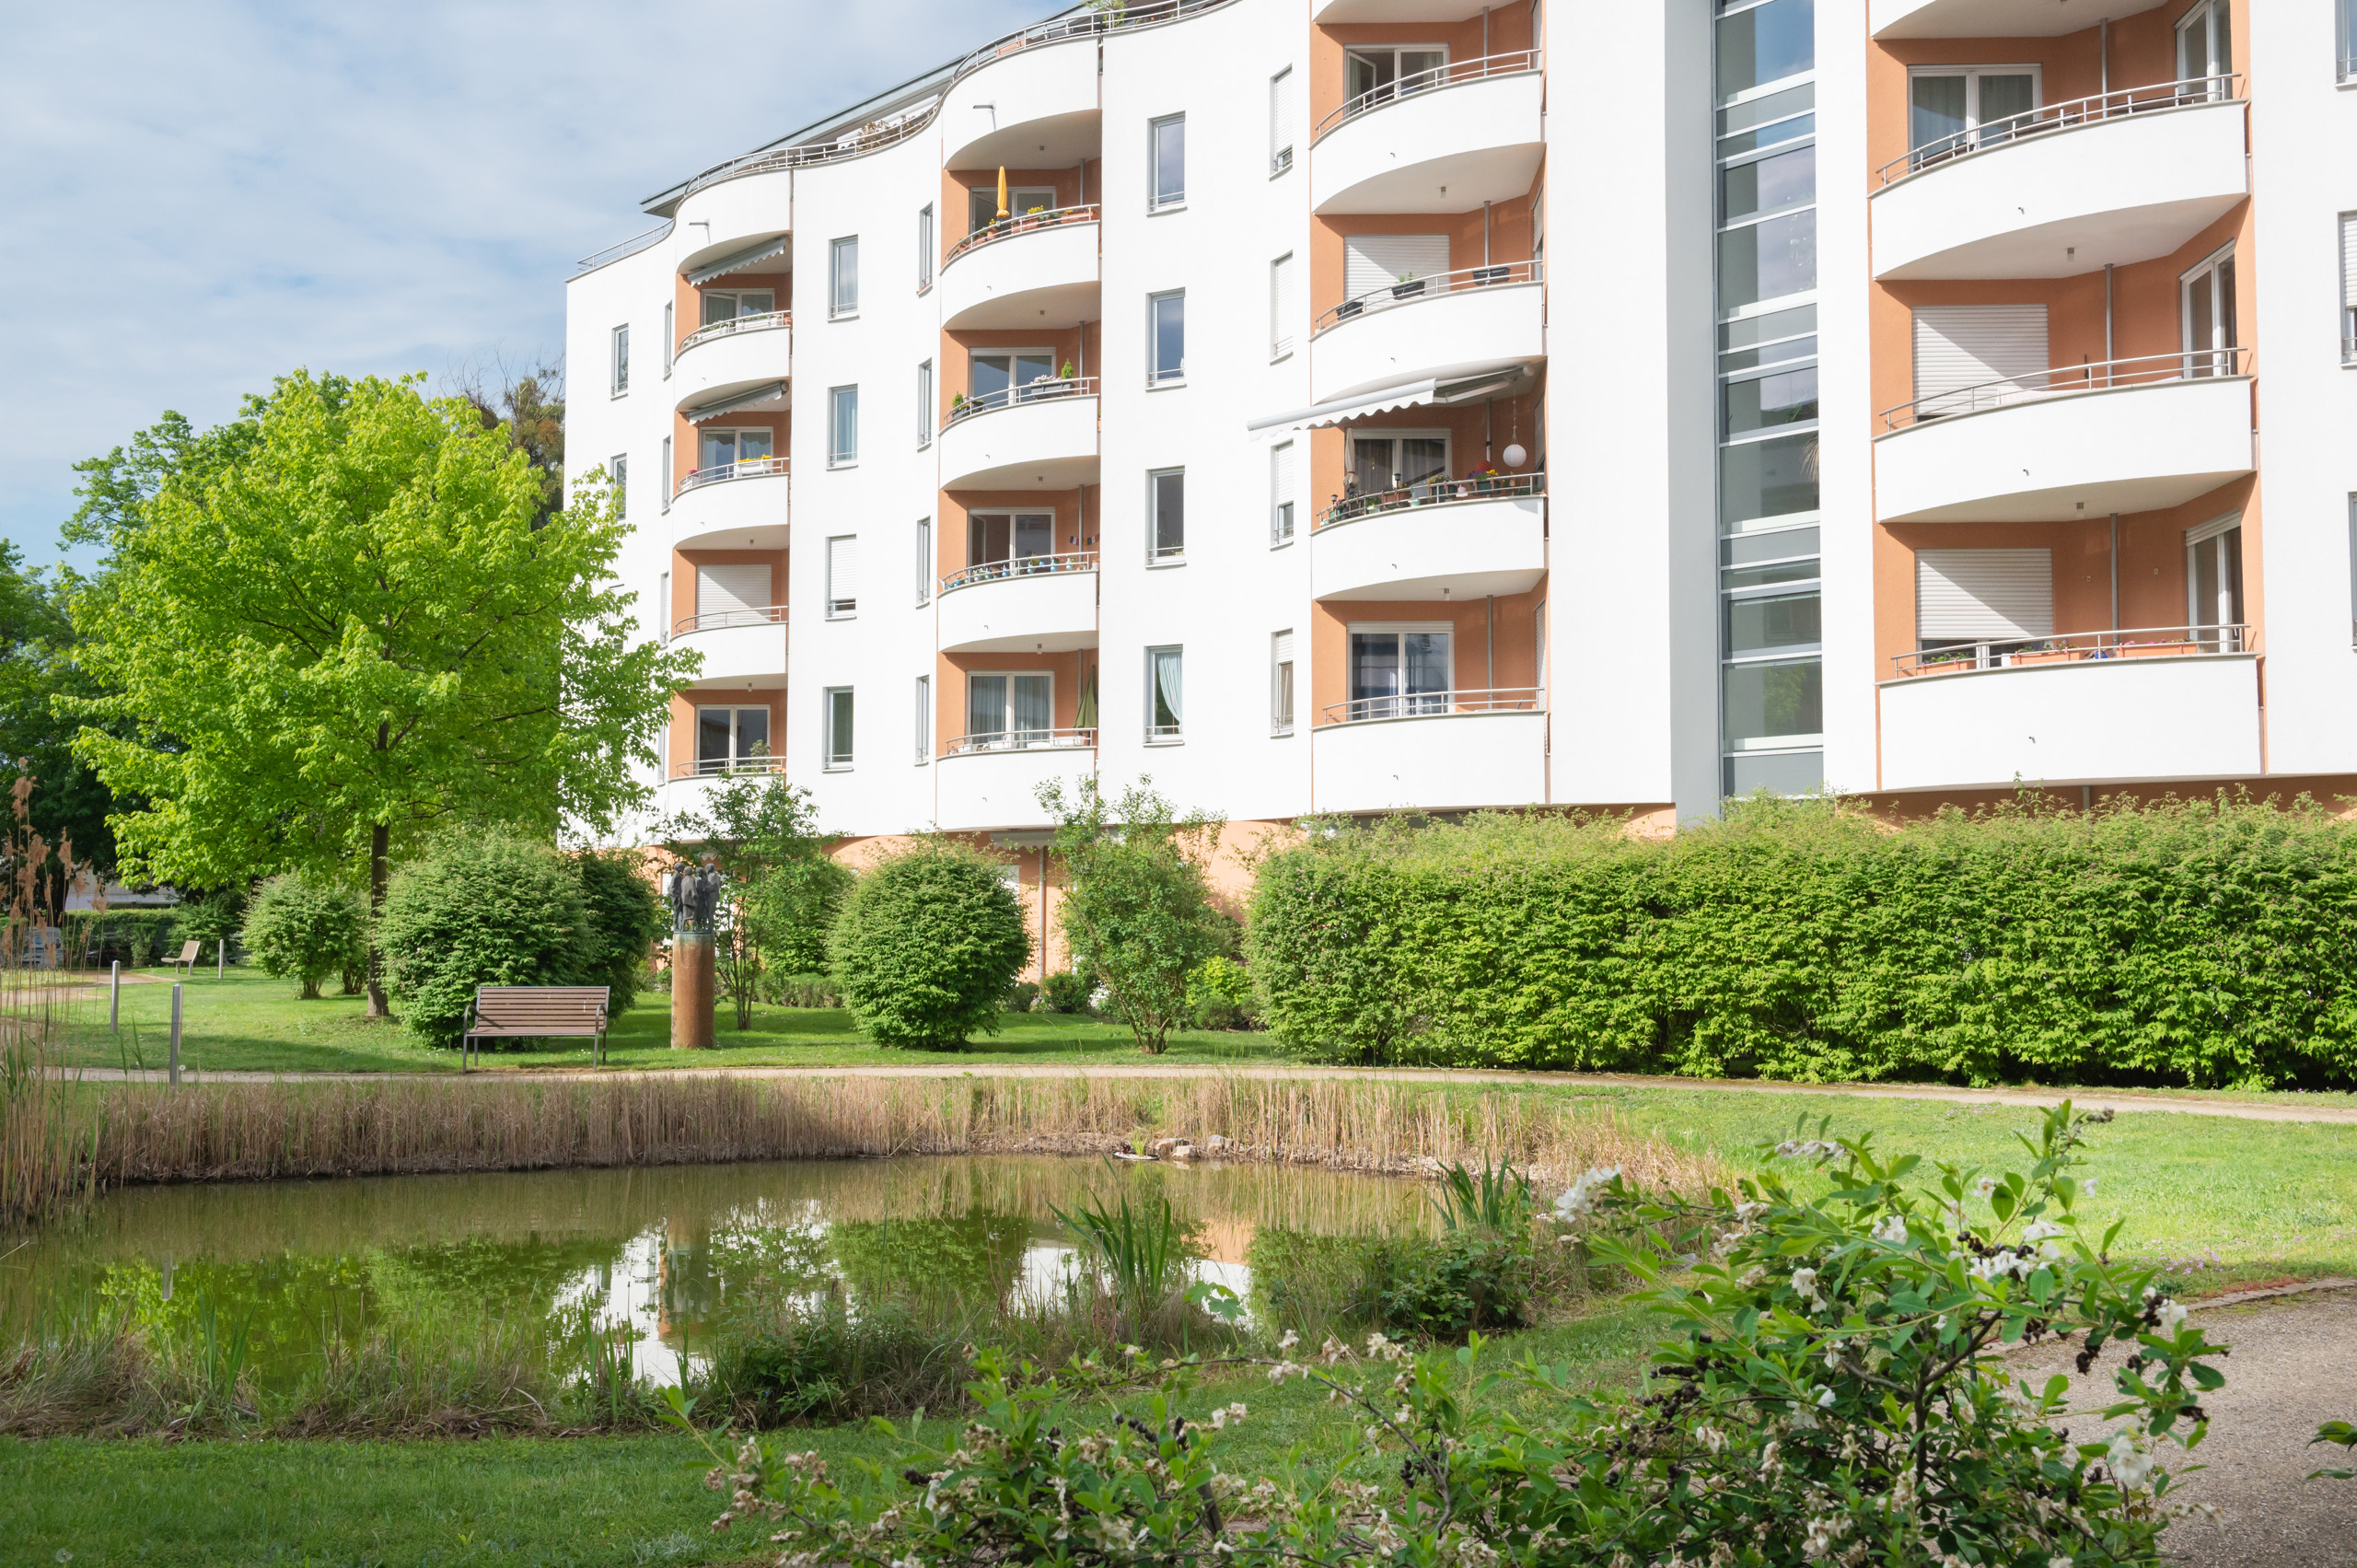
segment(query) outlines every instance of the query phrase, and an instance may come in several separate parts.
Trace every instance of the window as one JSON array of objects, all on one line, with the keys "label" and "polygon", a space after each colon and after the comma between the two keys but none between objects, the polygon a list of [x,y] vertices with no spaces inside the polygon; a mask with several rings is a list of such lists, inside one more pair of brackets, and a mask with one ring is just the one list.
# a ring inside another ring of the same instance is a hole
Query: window
[{"label": "window", "polygon": [[830,248],[830,318],[839,319],[857,315],[859,308],[858,240],[856,237],[833,239]]},{"label": "window", "polygon": [[775,310],[775,293],[771,289],[707,290],[701,296],[701,325],[705,327],[773,314]]},{"label": "window", "polygon": [[1045,672],[979,672],[969,675],[966,730],[970,749],[1017,748],[1046,743],[1053,734],[1052,675]]},{"label": "window", "polygon": [[830,438],[829,459],[830,467],[856,464],[859,448],[859,389],[855,386],[831,388],[830,394]]},{"label": "window", "polygon": [[1184,470],[1170,470],[1149,474],[1149,563],[1177,562],[1183,559],[1185,545],[1184,515]]},{"label": "window", "polygon": [[1026,570],[1022,563],[1053,555],[1055,517],[1051,511],[1033,512],[983,512],[969,514],[969,566],[1006,563],[1016,575]]},{"label": "window", "polygon": [[610,386],[611,395],[618,397],[626,393],[629,387],[629,326],[625,324],[612,328]]},{"label": "window", "polygon": [[672,633],[671,579],[669,571],[664,571],[658,576],[658,591],[653,606],[656,616],[655,626],[658,634],[668,639]]},{"label": "window", "polygon": [[1413,44],[1402,46],[1353,46],[1346,52],[1346,102],[1362,110],[1446,84],[1448,50],[1441,44]]},{"label": "window", "polygon": [[675,490],[673,457],[673,436],[668,436],[662,437],[659,476],[663,498],[663,508],[667,512]]},{"label": "window", "polygon": [[1350,438],[1351,469],[1346,477],[1345,500],[1370,499],[1394,491],[1411,490],[1446,478],[1449,467],[1449,440],[1445,431],[1406,435],[1353,433]]},{"label": "window", "polygon": [[614,511],[617,517],[627,516],[627,454],[617,454],[610,459],[610,470],[611,479]]},{"label": "window", "polygon": [[2014,119],[2039,108],[2042,73],[2037,65],[1916,67],[1910,74],[1910,167],[1920,168],[1955,156],[2007,142],[2028,128]]},{"label": "window", "polygon": [[1295,730],[1295,677],[1294,633],[1289,629],[1271,635],[1271,735],[1278,737],[1290,736]]},{"label": "window", "polygon": [[772,593],[773,575],[772,566],[763,563],[741,564],[698,564],[695,569],[695,598],[693,611],[698,628],[761,624],[771,621],[776,600]]},{"label": "window", "polygon": [[765,706],[697,706],[696,711],[696,771],[701,773],[726,772],[738,766],[754,764],[770,756],[770,709]]},{"label": "window", "polygon": [[2231,245],[2185,273],[2181,279],[2183,335],[2187,360],[2186,374],[2196,377],[2235,374],[2237,342],[2235,260]]},{"label": "window", "polygon": [[2209,629],[2200,641],[2209,651],[2239,651],[2244,605],[2240,517],[2236,515],[2203,525],[2186,533],[2189,627]]},{"label": "window", "polygon": [[967,413],[1007,406],[1011,402],[1052,395],[1069,389],[1057,384],[1054,351],[1043,348],[971,354],[969,358],[970,375]]},{"label": "window", "polygon": [[1146,714],[1145,740],[1149,744],[1172,744],[1183,738],[1183,648],[1178,646],[1150,647],[1145,650]]},{"label": "window", "polygon": [[2357,78],[2357,0],[2341,0],[2339,8],[2339,79],[2344,83]]},{"label": "window", "polygon": [[[1053,186],[1011,186],[1007,193],[1006,212],[1009,218],[1053,209],[1059,204]],[[996,184],[993,183],[970,189],[970,233],[977,233],[999,221],[999,205]]]},{"label": "window", "polygon": [[675,302],[668,302],[664,305],[662,339],[663,374],[667,379],[671,374],[677,340],[675,326]]},{"label": "window", "polygon": [[1447,712],[1453,674],[1451,629],[1445,623],[1351,625],[1349,632],[1349,718],[1353,720]]},{"label": "window", "polygon": [[826,738],[825,769],[830,771],[848,769],[853,765],[854,749],[854,724],[853,690],[848,687],[828,688],[823,694]]},{"label": "window", "polygon": [[1774,0],[1736,12],[1733,0],[1724,0],[1716,29],[1717,88],[1723,103],[1755,87],[1813,70],[1815,33],[1814,0]]},{"label": "window", "polygon": [[[2230,25],[2230,0],[2201,0],[2177,22],[2178,78],[2184,82],[2227,77],[2235,71]],[[2231,96],[2231,83],[2214,79],[2207,96],[2223,98]]]},{"label": "window", "polygon": [[1399,303],[1425,296],[1430,285],[1424,281],[1450,271],[1450,241],[1446,234],[1356,235],[1344,238],[1344,299],[1335,315],[1344,320],[1364,311],[1389,308]]},{"label": "window", "polygon": [[931,679],[930,676],[918,676],[914,682],[914,760],[920,765],[929,759],[933,714],[932,710]]},{"label": "window", "polygon": [[1182,291],[1152,296],[1150,303],[1150,384],[1158,385],[1182,380],[1185,373],[1185,298]]},{"label": "window", "polygon": [[1185,115],[1179,114],[1150,122],[1151,169],[1151,210],[1160,210],[1182,204],[1186,198],[1185,162]]},{"label": "window", "polygon": [[1291,543],[1295,533],[1295,444],[1289,441],[1275,446],[1271,452],[1271,539],[1272,547]]},{"label": "window", "polygon": [[857,536],[835,536],[827,540],[827,569],[828,573],[826,613],[830,620],[855,615],[857,607]]},{"label": "window", "polygon": [[917,268],[918,292],[922,293],[930,288],[933,283],[935,248],[934,206],[929,203],[920,210],[917,222]]},{"label": "window", "polygon": [[[2341,357],[2344,365],[2357,364],[2357,213],[2343,213],[2340,218],[2341,287]],[[2357,6],[2357,0],[2348,0],[2352,6]]]},{"label": "window", "polygon": [[1295,314],[1294,293],[1294,256],[1289,253],[1273,261],[1271,265],[1271,358],[1280,360],[1292,354]]},{"label": "window", "polygon": [[[2051,548],[1925,549],[1915,552],[1918,650],[1985,644],[2014,645],[2052,636],[2054,629],[2054,574]],[[1782,569],[1814,576],[1814,561],[1790,564]],[[1777,568],[1756,568],[1750,575],[1764,578],[1773,575]],[[1760,545],[1794,536],[1782,533],[1754,542]],[[1814,530],[1801,530],[1812,536],[1806,548],[1815,550]]]},{"label": "window", "polygon": [[918,520],[915,528],[915,568],[916,605],[923,606],[929,602],[932,595],[935,565],[931,518]]},{"label": "window", "polygon": [[931,359],[921,363],[917,369],[916,386],[917,445],[920,449],[929,447],[934,438],[935,424],[934,367]]},{"label": "window", "polygon": [[1270,169],[1271,177],[1289,171],[1294,162],[1294,122],[1292,97],[1295,78],[1293,69],[1289,66],[1271,77],[1270,84]]},{"label": "window", "polygon": [[734,428],[723,427],[699,430],[699,472],[709,478],[726,477],[739,465],[761,462],[773,456],[774,431],[767,428]]}]

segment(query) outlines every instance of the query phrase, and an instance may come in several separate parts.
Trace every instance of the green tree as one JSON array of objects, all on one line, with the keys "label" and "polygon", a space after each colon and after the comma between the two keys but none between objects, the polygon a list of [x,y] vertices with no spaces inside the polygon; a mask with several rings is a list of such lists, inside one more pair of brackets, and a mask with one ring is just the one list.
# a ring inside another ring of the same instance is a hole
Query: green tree
[{"label": "green tree", "polygon": [[580,883],[585,912],[592,933],[593,947],[583,967],[582,983],[607,985],[611,1011],[618,1014],[633,1005],[652,947],[666,925],[661,904],[642,856],[633,850],[584,850],[573,857]]},{"label": "green tree", "polygon": [[366,912],[356,889],[346,880],[328,878],[314,873],[288,873],[265,880],[245,914],[240,938],[257,965],[273,977],[296,979],[304,1001],[319,998],[320,981],[347,969],[366,940]]},{"label": "green tree", "polygon": [[480,376],[469,376],[460,385],[459,393],[474,410],[484,429],[501,431],[516,449],[525,453],[540,475],[544,495],[539,520],[543,521],[562,506],[564,444],[565,383],[562,357],[510,377],[503,364],[497,388],[486,386]]},{"label": "green tree", "polygon": [[[667,717],[668,691],[690,682],[696,659],[631,641],[630,597],[610,586],[624,530],[600,484],[579,485],[570,506],[540,523],[544,491],[533,461],[459,399],[426,400],[414,378],[350,380],[295,372],[226,432],[188,437],[184,427],[94,474],[84,513],[111,550],[103,586],[74,605],[85,664],[111,692],[66,703],[88,721],[75,743],[110,788],[144,803],[112,819],[124,865],[136,874],[204,886],[269,871],[344,868],[364,856],[372,910],[381,913],[392,865],[432,830],[460,821],[552,833],[562,818],[599,830],[648,795],[632,774]],[[387,1013],[379,955],[371,954],[370,1014]]]},{"label": "green tree", "polygon": [[[106,821],[111,804],[109,791],[72,752],[76,724],[58,715],[52,700],[62,693],[88,696],[99,690],[74,660],[75,635],[67,604],[77,580],[64,567],[50,575],[25,568],[16,545],[0,540],[0,758],[15,762],[34,783],[28,805],[29,827],[49,845],[70,845],[75,861],[104,876],[114,868],[113,845]],[[52,908],[62,889],[54,884],[59,862],[44,869],[51,880],[37,901]]]},{"label": "green tree", "polygon": [[734,1004],[738,1030],[749,1029],[760,982],[764,972],[803,973],[826,968],[826,936],[853,875],[827,853],[836,838],[819,830],[809,793],[768,772],[726,775],[709,796],[706,810],[665,824],[667,849],[683,862],[711,855],[724,877],[725,929],[714,935],[715,981]]},{"label": "green tree", "polygon": [[482,985],[566,985],[598,981],[589,972],[600,951],[584,906],[580,874],[575,863],[546,843],[497,832],[450,835],[394,878],[377,927],[386,976],[403,1007],[405,1027],[435,1045],[459,1044],[468,1005]]},{"label": "green tree", "polygon": [[1000,863],[956,841],[927,837],[877,861],[853,882],[830,936],[829,948],[838,986],[859,1028],[880,1045],[958,1049],[977,1030],[994,1032],[1001,997],[1029,956],[1030,943],[1019,901],[1002,878]]},{"label": "green tree", "polygon": [[1198,811],[1179,818],[1145,778],[1109,803],[1091,776],[1068,794],[1059,780],[1040,785],[1038,800],[1058,825],[1054,850],[1068,872],[1059,918],[1077,968],[1092,975],[1109,995],[1106,1008],[1127,1026],[1143,1051],[1158,1054],[1166,1049],[1169,1031],[1189,1016],[1188,981],[1202,963],[1233,946],[1232,923],[1211,902],[1205,872],[1224,821]]}]

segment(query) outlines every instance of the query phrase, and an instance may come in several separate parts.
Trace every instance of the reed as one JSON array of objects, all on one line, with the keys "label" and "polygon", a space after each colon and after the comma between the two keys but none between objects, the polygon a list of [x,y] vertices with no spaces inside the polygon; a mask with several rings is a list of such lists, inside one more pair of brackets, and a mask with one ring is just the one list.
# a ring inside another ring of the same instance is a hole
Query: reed
[{"label": "reed", "polygon": [[[0,1225],[50,1213],[91,1192],[96,1172],[95,1147],[99,1126],[96,1109],[61,1074],[66,991],[46,970],[0,972]],[[13,941],[17,935],[12,925],[0,942]]]}]

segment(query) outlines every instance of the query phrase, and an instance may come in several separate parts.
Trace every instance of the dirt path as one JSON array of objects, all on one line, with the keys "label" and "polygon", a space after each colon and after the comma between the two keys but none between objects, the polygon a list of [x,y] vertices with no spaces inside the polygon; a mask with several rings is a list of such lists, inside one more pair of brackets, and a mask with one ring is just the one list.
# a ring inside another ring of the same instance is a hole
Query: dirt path
[{"label": "dirt path", "polygon": [[[2212,1098],[2131,1090],[1979,1088],[1910,1085],[1817,1085],[1747,1080],[1714,1080],[1613,1074],[1536,1074],[1482,1070],[1328,1067],[1293,1064],[1129,1063],[1090,1065],[979,1062],[970,1066],[933,1063],[844,1066],[768,1065],[597,1070],[599,1077],[669,1077],[682,1073],[746,1077],[819,1077],[1190,1078],[1229,1076],[1265,1079],[1363,1079],[1371,1081],[1523,1084],[1564,1088],[1643,1088],[1791,1096],[1817,1095],[2047,1108],[2067,1096],[2083,1107],[2109,1107],[2120,1111],[2160,1111],[2267,1121],[2357,1125],[2357,1106]],[[359,1081],[428,1075],[352,1073],[198,1072],[183,1069],[189,1082]],[[493,1067],[472,1075],[485,1079],[548,1079],[587,1074],[588,1068],[528,1069]],[[92,1067],[65,1074],[94,1082],[163,1080],[163,1071]]]}]

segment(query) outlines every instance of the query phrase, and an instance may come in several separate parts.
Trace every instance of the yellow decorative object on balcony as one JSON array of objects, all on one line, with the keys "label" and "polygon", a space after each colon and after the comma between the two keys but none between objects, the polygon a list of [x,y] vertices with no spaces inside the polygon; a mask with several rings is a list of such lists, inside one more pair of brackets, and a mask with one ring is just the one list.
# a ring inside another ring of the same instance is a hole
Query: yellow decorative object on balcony
[{"label": "yellow decorative object on balcony", "polygon": [[1010,215],[1008,204],[1008,180],[1004,166],[1000,166],[998,172],[996,219],[1004,220]]}]

